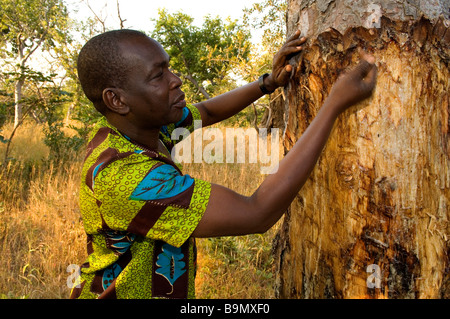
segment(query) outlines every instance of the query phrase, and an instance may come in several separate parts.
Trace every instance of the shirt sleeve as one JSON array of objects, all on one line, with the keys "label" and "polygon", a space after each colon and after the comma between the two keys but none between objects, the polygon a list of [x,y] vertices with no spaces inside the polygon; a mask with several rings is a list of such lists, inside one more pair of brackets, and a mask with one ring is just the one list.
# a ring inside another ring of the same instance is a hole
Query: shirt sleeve
[{"label": "shirt sleeve", "polygon": [[156,240],[161,240],[175,247],[180,247],[192,234],[203,216],[209,201],[211,187],[210,183],[181,174],[179,170],[172,165],[153,160],[134,162],[129,159],[114,162],[100,172],[95,182],[94,193],[100,206],[101,215],[105,225],[109,229],[128,232]]}]

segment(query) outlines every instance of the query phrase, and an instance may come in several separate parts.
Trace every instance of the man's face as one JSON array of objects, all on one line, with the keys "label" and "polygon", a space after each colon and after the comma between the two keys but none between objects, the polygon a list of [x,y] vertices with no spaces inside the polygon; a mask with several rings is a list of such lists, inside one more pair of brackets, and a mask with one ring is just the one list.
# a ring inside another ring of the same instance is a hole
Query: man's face
[{"label": "man's face", "polygon": [[179,77],[172,73],[169,68],[169,57],[160,44],[149,38],[137,37],[122,42],[121,46],[126,59],[131,59],[132,63],[132,67],[129,73],[126,88],[123,95],[124,101],[130,108],[128,116],[137,129],[146,129],[159,128],[163,125],[175,123],[181,119],[183,109],[186,105],[185,96],[180,87],[182,83]]}]

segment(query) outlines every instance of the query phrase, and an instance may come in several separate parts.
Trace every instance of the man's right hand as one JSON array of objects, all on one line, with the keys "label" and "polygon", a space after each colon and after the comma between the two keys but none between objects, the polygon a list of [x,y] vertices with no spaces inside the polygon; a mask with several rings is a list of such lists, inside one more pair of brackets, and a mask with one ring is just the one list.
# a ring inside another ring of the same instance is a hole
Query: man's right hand
[{"label": "man's right hand", "polygon": [[375,88],[377,76],[377,68],[375,64],[375,59],[374,57],[363,52],[361,52],[361,62],[352,70],[340,76],[333,86],[327,99],[333,106],[339,115],[349,107],[357,103],[362,101],[370,96]]}]

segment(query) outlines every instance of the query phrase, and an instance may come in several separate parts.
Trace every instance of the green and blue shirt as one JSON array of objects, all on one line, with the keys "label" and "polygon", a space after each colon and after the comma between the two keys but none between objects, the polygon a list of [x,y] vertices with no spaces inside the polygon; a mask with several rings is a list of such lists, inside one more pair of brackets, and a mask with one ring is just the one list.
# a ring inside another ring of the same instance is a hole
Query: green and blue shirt
[{"label": "green and blue shirt", "polygon": [[[209,199],[211,188],[210,183],[182,174],[179,167],[164,154],[141,147],[131,141],[103,118],[95,128],[89,142],[82,172],[82,180],[80,192],[80,208],[87,239],[88,258],[81,268],[81,284],[72,290],[71,298],[195,298],[194,284],[196,257],[195,241],[191,236],[205,212]],[[189,105],[184,109],[182,121],[161,128],[160,138],[170,152],[175,143],[170,137],[173,130],[182,126],[193,132],[194,120],[200,120],[200,114],[194,106]]]}]

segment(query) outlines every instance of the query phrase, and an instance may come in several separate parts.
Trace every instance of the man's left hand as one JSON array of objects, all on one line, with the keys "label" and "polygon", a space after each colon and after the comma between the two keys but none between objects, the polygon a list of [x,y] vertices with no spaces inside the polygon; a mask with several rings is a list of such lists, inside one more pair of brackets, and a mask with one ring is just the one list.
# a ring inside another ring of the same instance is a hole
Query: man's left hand
[{"label": "man's left hand", "polygon": [[273,60],[272,73],[267,77],[265,79],[264,83],[266,88],[270,91],[272,91],[279,87],[285,86],[288,82],[290,77],[293,70],[293,66],[289,64],[289,60],[294,56],[300,53],[303,49],[302,45],[308,40],[304,37],[300,37],[301,33],[298,29],[285,43],[277,53]]}]

